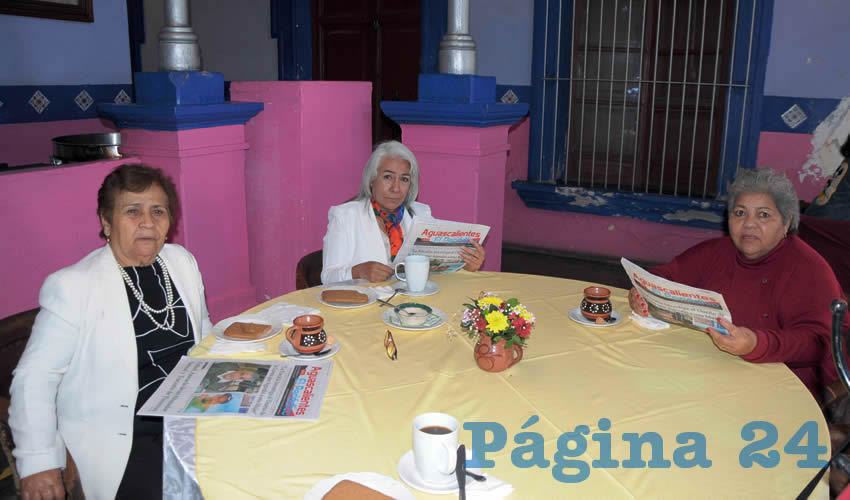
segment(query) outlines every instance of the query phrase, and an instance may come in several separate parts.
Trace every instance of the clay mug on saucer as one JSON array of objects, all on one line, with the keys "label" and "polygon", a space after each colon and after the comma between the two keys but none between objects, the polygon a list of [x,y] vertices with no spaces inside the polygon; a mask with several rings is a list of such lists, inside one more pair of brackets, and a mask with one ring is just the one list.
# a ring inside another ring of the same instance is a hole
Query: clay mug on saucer
[{"label": "clay mug on saucer", "polygon": [[286,334],[286,338],[292,345],[294,349],[300,353],[306,354],[318,352],[325,347],[327,340],[327,336],[323,328],[324,321],[322,317],[317,315],[304,315],[296,317],[293,321],[293,326],[287,329]]},{"label": "clay mug on saucer", "polygon": [[611,293],[609,289],[598,286],[592,286],[584,289],[584,297],[581,303],[580,308],[582,315],[590,321],[594,321],[598,319],[606,320],[610,317],[613,310],[610,300]]}]

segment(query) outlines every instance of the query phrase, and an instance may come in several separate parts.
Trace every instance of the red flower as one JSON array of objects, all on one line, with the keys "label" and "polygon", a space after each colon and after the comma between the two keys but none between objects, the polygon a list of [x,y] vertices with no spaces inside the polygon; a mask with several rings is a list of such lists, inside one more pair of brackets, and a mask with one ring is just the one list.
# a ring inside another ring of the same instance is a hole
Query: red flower
[{"label": "red flower", "polygon": [[487,322],[485,318],[481,315],[479,313],[475,319],[475,328],[479,331],[484,331],[487,327]]},{"label": "red flower", "polygon": [[525,323],[521,325],[516,327],[517,334],[522,338],[526,338],[530,335],[531,331],[530,325],[527,323]]}]

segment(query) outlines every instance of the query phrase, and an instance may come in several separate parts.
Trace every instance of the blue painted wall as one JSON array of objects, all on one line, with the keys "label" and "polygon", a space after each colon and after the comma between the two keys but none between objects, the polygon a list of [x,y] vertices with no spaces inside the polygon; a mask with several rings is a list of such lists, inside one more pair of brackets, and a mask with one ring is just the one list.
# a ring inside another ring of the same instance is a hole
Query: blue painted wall
[{"label": "blue painted wall", "polygon": [[850,51],[847,37],[850,33],[850,3],[846,0],[774,0],[774,8],[770,54],[768,60],[764,93],[770,96],[790,96],[810,98],[827,98],[838,99],[850,95]]},{"label": "blue painted wall", "polygon": [[131,77],[126,4],[125,0],[93,0],[94,23],[88,23],[5,15],[0,15],[0,86],[24,85],[131,84]]},{"label": "blue painted wall", "polygon": [[477,74],[485,76],[495,76],[498,84],[509,86],[530,86],[533,13],[534,0],[470,0],[470,32],[477,45]]}]

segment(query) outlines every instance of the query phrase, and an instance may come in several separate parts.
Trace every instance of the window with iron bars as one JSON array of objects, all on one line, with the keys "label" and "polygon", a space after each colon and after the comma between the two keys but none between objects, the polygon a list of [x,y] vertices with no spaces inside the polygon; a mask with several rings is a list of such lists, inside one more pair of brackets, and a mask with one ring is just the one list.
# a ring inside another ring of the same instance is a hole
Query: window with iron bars
[{"label": "window with iron bars", "polygon": [[754,167],[759,130],[759,114],[767,46],[765,30],[769,32],[772,0],[535,0],[535,34],[529,165],[529,182],[614,192],[657,195],[712,201],[722,194],[738,166]]}]

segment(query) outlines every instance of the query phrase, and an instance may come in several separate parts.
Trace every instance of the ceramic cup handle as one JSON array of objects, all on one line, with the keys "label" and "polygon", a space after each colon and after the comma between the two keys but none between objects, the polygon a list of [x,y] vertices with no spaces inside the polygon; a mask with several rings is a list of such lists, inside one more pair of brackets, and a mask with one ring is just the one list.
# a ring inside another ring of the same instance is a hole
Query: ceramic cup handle
[{"label": "ceramic cup handle", "polygon": [[292,335],[295,331],[296,328],[297,327],[293,326],[288,328],[285,334],[285,336],[289,342],[294,344],[293,337]]},{"label": "ceramic cup handle", "polygon": [[395,264],[394,269],[395,278],[401,281],[407,281],[405,276],[404,278],[399,275],[398,268],[400,266],[404,266],[404,262],[400,262]]},{"label": "ceramic cup handle", "polygon": [[443,442],[442,444],[447,454],[447,458],[445,462],[441,462],[446,466],[440,469],[441,474],[451,474],[455,471],[456,467],[457,457],[457,450],[455,449],[447,443]]}]

